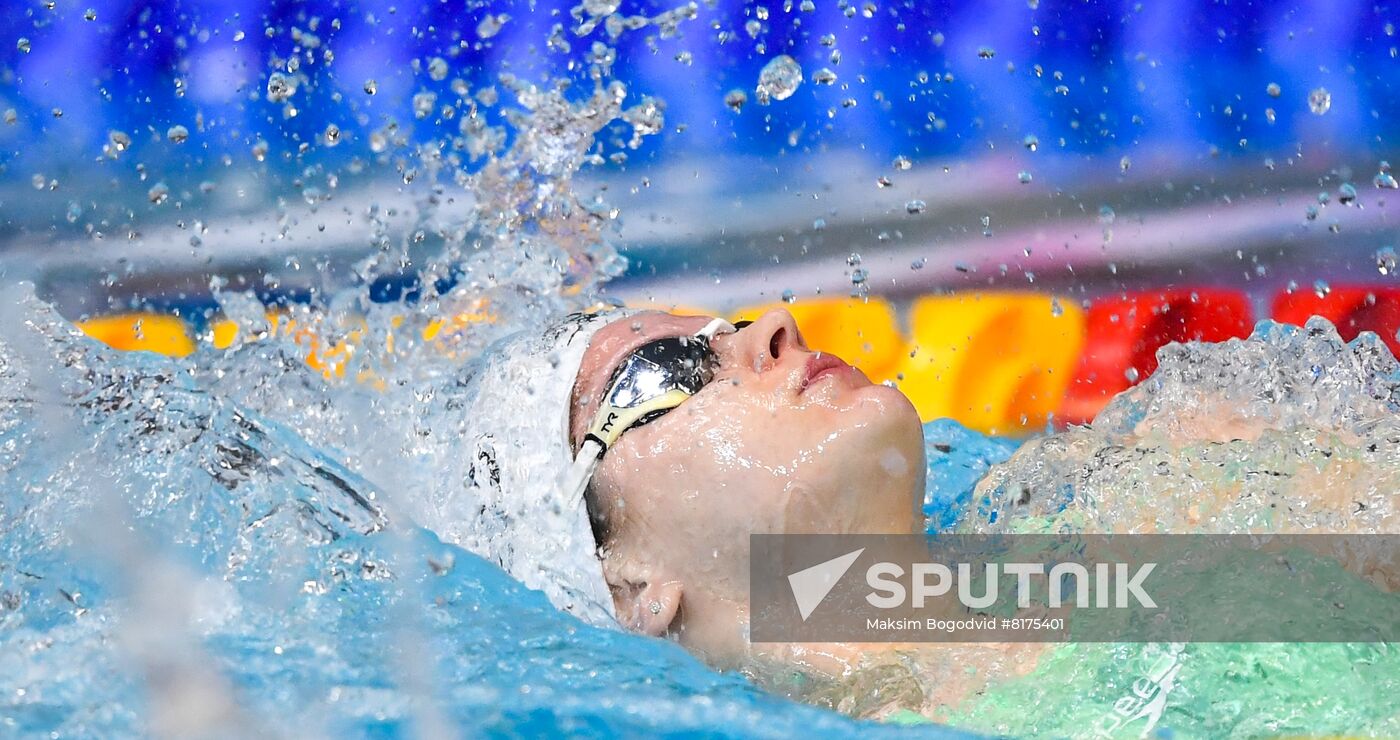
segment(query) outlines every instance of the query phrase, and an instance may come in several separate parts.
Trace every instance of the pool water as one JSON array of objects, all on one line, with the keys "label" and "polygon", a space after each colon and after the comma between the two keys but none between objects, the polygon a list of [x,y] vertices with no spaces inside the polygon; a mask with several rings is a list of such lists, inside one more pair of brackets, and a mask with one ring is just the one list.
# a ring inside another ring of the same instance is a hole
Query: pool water
[{"label": "pool water", "polygon": [[713,672],[672,643],[591,627],[555,610],[540,593],[523,588],[498,568],[387,511],[383,495],[369,482],[278,423],[198,387],[177,364],[152,354],[118,354],[74,332],[36,301],[10,302],[0,341],[0,522],[0,721],[4,734],[106,737],[143,734],[384,736],[684,734],[785,736],[812,731],[835,737],[896,731],[768,695],[738,675]]},{"label": "pool water", "polygon": [[[0,720],[11,733],[104,736],[151,733],[384,735],[688,733],[775,736],[814,732],[835,736],[907,732],[953,734],[931,723],[908,728],[855,720],[768,694],[740,675],[713,672],[670,642],[580,624],[475,555],[445,542],[405,513],[414,487],[380,487],[345,462],[359,460],[380,477],[366,441],[398,431],[382,416],[376,429],[318,430],[340,444],[315,443],[304,362],[277,362],[277,342],[182,361],[145,353],[118,353],[82,335],[39,300],[16,291],[0,314],[0,522]],[[1108,645],[1058,645],[1026,675],[1003,681],[946,714],[956,725],[994,733],[1080,734],[1106,718],[1136,677],[1166,656],[1181,664],[1155,730],[1191,736],[1396,727],[1388,699],[1400,686],[1400,656],[1389,645]],[[1143,419],[1180,424],[1192,414],[1187,391],[1250,392],[1293,388],[1273,426],[1296,432],[1309,426],[1349,429],[1334,449],[1353,458],[1373,440],[1395,442],[1396,364],[1371,336],[1346,345],[1318,324],[1308,331],[1265,326],[1256,340],[1163,353],[1163,377],[1111,405],[1101,430],[1071,431],[1111,447]],[[1001,482],[1022,464],[1067,481],[1045,487],[1065,494],[1041,510],[1083,527],[1086,492],[1113,481],[1075,478],[1076,462],[1052,444],[1064,434],[1023,442],[989,437],[944,420],[926,424],[929,532],[994,527]],[[1273,360],[1270,372],[1220,374],[1243,355]],[[1115,478],[1150,499],[1140,468],[1124,465]],[[1378,487],[1397,474],[1393,458],[1368,463]],[[321,408],[334,407],[338,392],[366,392],[352,384],[323,386]],[[407,465],[396,478],[428,485],[435,472]],[[280,377],[288,395],[270,398],[257,381]],[[214,371],[232,360],[259,369],[242,375]],[[1271,455],[1276,440],[1264,434],[1254,455]],[[235,388],[265,404],[261,411],[235,398]],[[1304,389],[1291,374],[1304,373],[1319,381]],[[1110,521],[1117,508],[1100,502],[1095,509]],[[1394,508],[1380,499],[1377,518]],[[1384,531],[1386,518],[1363,525]]]},{"label": "pool water", "polygon": [[[1061,158],[992,161],[992,166],[928,167],[905,154],[957,153],[929,141],[924,133],[945,117],[958,127],[934,143],[1037,150],[1005,94],[927,111],[926,94],[904,95],[910,74],[857,107],[846,86],[892,60],[858,50],[865,20],[878,22],[876,38],[923,36],[941,48],[944,34],[906,33],[903,19],[867,4],[833,4],[807,23],[841,31],[848,61],[834,86],[801,108],[751,105],[747,113],[685,76],[673,76],[669,119],[650,85],[674,75],[613,68],[693,58],[676,27],[691,24],[700,5],[689,3],[625,22],[615,2],[584,2],[570,14],[470,17],[473,43],[427,34],[423,60],[409,62],[400,41],[416,26],[455,32],[456,18],[348,12],[345,44],[315,18],[268,22],[249,86],[165,76],[185,39],[162,46],[187,9],[194,26],[229,26],[223,7],[154,6],[99,43],[109,15],[57,25],[31,13],[16,65],[29,90],[61,91],[68,116],[54,103],[6,109],[9,172],[33,172],[17,186],[35,213],[5,213],[16,231],[0,273],[0,735],[956,735],[940,726],[877,724],[786,700],[735,674],[716,673],[668,642],[586,626],[451,542],[471,503],[454,499],[469,415],[458,379],[504,333],[612,299],[605,283],[660,270],[658,279],[685,283],[670,300],[736,294],[746,285],[769,300],[803,287],[867,297],[873,284],[906,290],[1064,284],[1088,298],[1082,275],[1098,274],[1107,293],[1161,277],[1177,281],[1163,261],[1207,256],[1243,281],[1394,270],[1393,250],[1370,243],[1387,222],[1380,197],[1358,197],[1328,156],[1286,157],[1288,196],[1217,215],[1195,186],[1163,201],[1158,173],[1171,170],[1191,127],[1154,118],[1158,152],[1113,152],[1110,180],[1093,189],[1063,189],[1069,172],[1085,169],[1079,139],[1133,140],[1048,109],[1039,124],[1048,145],[1058,137]],[[1374,335],[1344,344],[1327,325],[1263,326],[1253,339],[1211,347],[1171,346],[1155,375],[1117,398],[1092,427],[1018,441],[979,434],[949,420],[926,425],[929,532],[1142,528],[1174,531],[1396,531],[1394,493],[1400,487],[1400,371]],[[1173,685],[1151,728],[1160,736],[1359,731],[1400,735],[1392,697],[1400,694],[1400,657],[1388,646],[1065,646],[944,715],[954,726],[992,733],[1091,733],[1143,669]],[[160,288],[203,301],[200,320],[225,319],[237,333],[183,358],[114,352],[79,333],[16,275],[36,277],[44,295],[80,293],[68,315],[120,307],[144,309]],[[628,273],[614,204],[651,187],[629,156],[686,171],[663,187],[702,225],[633,218],[631,239],[660,244]],[[1341,94],[1327,119],[1282,107],[1284,125],[1249,134],[1277,146],[1354,133],[1388,118],[1360,113],[1395,109],[1383,84],[1366,100]],[[878,151],[883,163],[838,188],[778,185],[758,174],[799,149],[842,172],[841,148]],[[735,132],[763,131],[755,167],[748,155],[705,175],[725,200],[742,194],[755,216],[692,196],[702,171],[680,155],[698,135],[719,143]],[[92,107],[99,93],[48,74],[73,76],[68,55],[86,45],[116,54],[78,77],[144,69],[163,93],[115,84],[115,109],[131,117],[103,122]],[[897,64],[913,65],[919,89],[1003,89],[1014,78],[973,49],[926,88],[926,45]],[[152,99],[194,121],[197,112],[166,96],[217,90],[211,135],[145,117]],[[91,178],[22,137],[107,141]],[[273,332],[261,297],[304,294],[295,332]],[[733,67],[751,88],[768,53],[696,57],[701,71]],[[1077,6],[1064,20],[1093,31],[1031,36],[1099,54],[1100,26],[1084,24]],[[570,48],[551,28],[559,16],[575,45],[554,70],[516,59],[543,42],[552,54]],[[1151,23],[1122,39],[1168,39],[1182,23],[1164,4]],[[1173,218],[1156,236],[1131,227],[1135,200]],[[1326,248],[1292,250],[1301,267],[1270,273],[1272,242]],[[579,185],[590,165],[615,165],[607,196]],[[1350,202],[1319,214],[1318,187],[1351,188]],[[1250,493],[1216,509],[1201,510],[1202,492],[1226,488]],[[1063,71],[1016,95],[1040,109]],[[1114,119],[1135,127],[1135,97],[1111,101]],[[767,75],[774,101],[788,97],[791,74]],[[1206,49],[1229,49],[1215,23],[1204,23]],[[1270,495],[1292,506],[1262,516],[1256,497]],[[472,49],[448,76],[444,48]],[[1310,69],[1284,80],[1299,103]],[[1320,489],[1348,505],[1318,508],[1309,499]],[[111,182],[111,190],[78,194],[68,183]],[[812,75],[838,50],[814,49]],[[1055,227],[1050,212],[1088,215]],[[214,54],[194,68],[229,66]],[[771,277],[779,262],[793,263],[783,278]]]}]

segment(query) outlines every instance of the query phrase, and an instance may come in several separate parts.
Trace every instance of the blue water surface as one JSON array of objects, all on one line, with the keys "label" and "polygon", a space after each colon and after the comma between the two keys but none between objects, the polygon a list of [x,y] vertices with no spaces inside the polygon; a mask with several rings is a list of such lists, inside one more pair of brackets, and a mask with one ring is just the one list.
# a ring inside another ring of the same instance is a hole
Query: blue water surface
[{"label": "blue water surface", "polygon": [[[960,734],[936,726],[900,727],[856,721],[765,693],[739,675],[715,673],[671,642],[586,626],[485,561],[417,527],[381,522],[370,485],[279,425],[202,391],[155,358],[112,366],[84,340],[58,352],[59,363],[27,380],[0,372],[11,403],[0,420],[0,607],[0,735],[94,737],[172,734],[380,736],[619,736],[790,736],[808,732],[833,737],[903,733],[940,737]],[[942,421],[928,425],[931,511],[945,523],[986,465],[1008,455],[1013,446]],[[92,388],[60,403],[23,396],[71,374]]]}]

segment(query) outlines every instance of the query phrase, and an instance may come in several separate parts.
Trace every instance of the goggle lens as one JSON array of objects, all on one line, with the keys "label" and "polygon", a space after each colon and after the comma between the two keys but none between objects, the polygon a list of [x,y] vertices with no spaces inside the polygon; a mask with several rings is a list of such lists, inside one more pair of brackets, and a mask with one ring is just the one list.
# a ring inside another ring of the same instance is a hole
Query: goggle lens
[{"label": "goggle lens", "polygon": [[630,408],[675,389],[694,395],[712,380],[719,363],[707,340],[701,337],[687,336],[665,338],[651,342],[638,349],[622,364],[614,375],[606,401],[615,408]]}]

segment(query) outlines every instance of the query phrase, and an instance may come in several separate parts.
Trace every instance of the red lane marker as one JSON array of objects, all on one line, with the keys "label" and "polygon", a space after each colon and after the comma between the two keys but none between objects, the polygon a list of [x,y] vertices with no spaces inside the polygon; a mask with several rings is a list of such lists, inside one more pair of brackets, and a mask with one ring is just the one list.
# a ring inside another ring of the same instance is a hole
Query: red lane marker
[{"label": "red lane marker", "polygon": [[1088,423],[1114,395],[1148,376],[1157,368],[1156,351],[1170,342],[1196,341],[1215,342],[1249,335],[1253,325],[1251,302],[1243,292],[1210,288],[1182,288],[1134,293],[1097,299],[1089,310],[1086,325],[1086,345],[1074,378],[1066,394],[1058,419],[1068,423]]}]

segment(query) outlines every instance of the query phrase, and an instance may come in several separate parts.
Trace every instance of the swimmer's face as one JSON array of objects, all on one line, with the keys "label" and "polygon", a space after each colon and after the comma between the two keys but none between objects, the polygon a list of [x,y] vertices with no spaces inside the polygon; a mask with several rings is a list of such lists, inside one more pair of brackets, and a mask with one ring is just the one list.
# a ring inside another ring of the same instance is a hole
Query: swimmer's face
[{"label": "swimmer's face", "polygon": [[[711,343],[721,363],[711,384],[657,420],[625,432],[607,452],[593,480],[593,506],[607,524],[606,552],[661,568],[686,589],[746,596],[750,533],[905,533],[923,531],[920,507],[925,476],[920,420],[908,399],[896,389],[876,384],[838,358],[807,349],[789,312],[776,309],[735,333],[717,335]],[[611,323],[592,338],[575,389],[571,434],[576,449],[617,366],[639,346],[660,338],[695,334],[710,318],[649,313]]]}]

